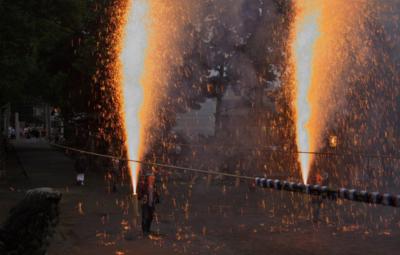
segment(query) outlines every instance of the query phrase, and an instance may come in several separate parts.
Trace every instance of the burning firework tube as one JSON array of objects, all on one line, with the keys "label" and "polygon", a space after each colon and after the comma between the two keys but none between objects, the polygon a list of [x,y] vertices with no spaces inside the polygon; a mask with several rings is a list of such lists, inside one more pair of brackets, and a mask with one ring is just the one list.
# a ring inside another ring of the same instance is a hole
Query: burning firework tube
[{"label": "burning firework tube", "polygon": [[267,179],[266,182],[267,187],[266,185],[266,187],[271,188],[273,188],[273,180],[271,179]]},{"label": "burning firework tube", "polygon": [[383,198],[381,194],[378,192],[373,192],[369,194],[370,199],[371,203],[379,204],[382,203],[382,198]]},{"label": "burning firework tube", "polygon": [[280,190],[282,187],[281,181],[277,179],[275,180],[274,181],[274,187],[273,185],[274,189]]},{"label": "burning firework tube", "polygon": [[299,192],[304,192],[304,191],[306,188],[304,184],[302,183],[298,183],[297,186],[296,191]]},{"label": "burning firework tube", "polygon": [[262,178],[257,181],[260,182],[256,185],[266,188],[267,188],[267,180],[264,178]]},{"label": "burning firework tube", "polygon": [[309,184],[305,184],[305,193],[310,194],[311,194],[311,186]]},{"label": "burning firework tube", "polygon": [[348,199],[351,200],[355,200],[356,196],[355,197],[356,191],[355,189],[352,189],[348,191]]},{"label": "burning firework tube", "polygon": [[140,216],[139,211],[138,195],[136,194],[134,194],[133,197],[133,214],[135,219],[139,217]]},{"label": "burning firework tube", "polygon": [[387,193],[383,194],[376,192],[370,192],[363,190],[349,189],[343,188],[337,189],[333,189],[326,186],[314,185],[299,183],[277,180],[279,179],[274,180],[263,178],[256,177],[255,181],[257,186],[264,188],[268,188],[277,190],[281,190],[300,193],[304,193],[310,195],[314,195],[321,196],[324,198],[334,200],[338,198],[347,200],[360,202],[372,204],[379,204],[396,207],[400,207],[400,195],[395,196]]},{"label": "burning firework tube", "polygon": [[338,194],[339,192],[339,198],[346,199],[348,199],[349,198],[348,193],[349,193],[347,189],[343,188],[340,188]]},{"label": "burning firework tube", "polygon": [[289,181],[288,183],[288,181],[284,181],[280,183],[282,183],[282,189],[289,191],[290,191]]},{"label": "burning firework tube", "polygon": [[382,204],[389,206],[396,206],[394,197],[391,194],[385,193],[383,196]]}]

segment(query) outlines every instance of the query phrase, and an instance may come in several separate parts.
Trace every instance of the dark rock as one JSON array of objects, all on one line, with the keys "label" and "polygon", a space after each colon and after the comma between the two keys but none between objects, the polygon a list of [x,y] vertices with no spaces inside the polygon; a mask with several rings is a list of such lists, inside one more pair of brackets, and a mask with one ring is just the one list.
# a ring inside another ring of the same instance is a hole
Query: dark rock
[{"label": "dark rock", "polygon": [[8,218],[0,229],[0,254],[9,255],[45,255],[50,239],[54,233],[56,225],[58,224],[59,216],[59,210],[58,205],[62,195],[58,192],[50,188],[39,188],[37,189],[29,190],[23,200],[12,209]]}]

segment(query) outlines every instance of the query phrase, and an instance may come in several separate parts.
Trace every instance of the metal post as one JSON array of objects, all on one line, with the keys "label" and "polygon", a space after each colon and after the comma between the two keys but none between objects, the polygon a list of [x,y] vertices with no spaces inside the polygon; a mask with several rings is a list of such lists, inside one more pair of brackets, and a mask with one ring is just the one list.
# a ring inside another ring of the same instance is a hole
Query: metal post
[{"label": "metal post", "polygon": [[46,103],[44,107],[45,117],[45,122],[46,136],[49,141],[51,138],[51,113],[50,106],[47,104]]},{"label": "metal post", "polygon": [[19,118],[19,114],[17,111],[15,114],[15,130],[16,140],[19,140],[20,138],[20,125]]}]

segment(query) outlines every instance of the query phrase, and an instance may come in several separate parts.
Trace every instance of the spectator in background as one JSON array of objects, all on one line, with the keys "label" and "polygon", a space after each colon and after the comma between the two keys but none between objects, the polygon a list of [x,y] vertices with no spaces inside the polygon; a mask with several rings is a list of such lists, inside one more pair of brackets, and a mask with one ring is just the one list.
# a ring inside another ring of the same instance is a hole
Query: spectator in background
[{"label": "spectator in background", "polygon": [[14,128],[13,127],[9,127],[8,131],[9,129],[9,138],[11,139],[15,139],[16,137],[16,132]]},{"label": "spectator in background", "polygon": [[85,174],[87,167],[87,160],[85,156],[81,155],[79,155],[76,160],[75,163],[76,179],[76,181],[77,185],[84,186],[85,178]]}]

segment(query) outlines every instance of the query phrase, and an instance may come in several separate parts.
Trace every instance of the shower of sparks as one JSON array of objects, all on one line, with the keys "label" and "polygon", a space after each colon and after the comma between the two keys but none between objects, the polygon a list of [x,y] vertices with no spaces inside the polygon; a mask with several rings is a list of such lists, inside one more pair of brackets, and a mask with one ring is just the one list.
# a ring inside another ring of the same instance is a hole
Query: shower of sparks
[{"label": "shower of sparks", "polygon": [[[141,109],[144,101],[143,80],[142,80],[145,67],[146,55],[146,51],[148,47],[148,33],[147,22],[149,7],[147,0],[136,0],[130,2],[128,13],[128,17],[125,26],[123,44],[121,56],[123,72],[122,87],[123,103],[126,145],[129,158],[136,160],[141,158],[142,139],[143,129],[142,121],[140,117]],[[139,164],[130,161],[129,166],[133,188],[135,195],[139,172]]]},{"label": "shower of sparks", "polygon": [[[322,11],[320,5],[318,4],[319,0],[305,0],[298,3],[298,14],[296,18],[294,30],[294,40],[292,46],[292,53],[294,58],[295,72],[295,85],[296,83],[295,100],[296,128],[297,145],[299,151],[307,152],[310,151],[310,140],[312,135],[308,126],[312,111],[308,97],[313,80],[313,63],[316,43],[320,35],[319,20]],[[299,158],[302,174],[303,181],[307,184],[310,168],[310,154],[304,153],[300,153]]]}]

